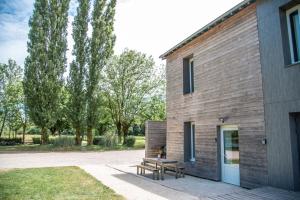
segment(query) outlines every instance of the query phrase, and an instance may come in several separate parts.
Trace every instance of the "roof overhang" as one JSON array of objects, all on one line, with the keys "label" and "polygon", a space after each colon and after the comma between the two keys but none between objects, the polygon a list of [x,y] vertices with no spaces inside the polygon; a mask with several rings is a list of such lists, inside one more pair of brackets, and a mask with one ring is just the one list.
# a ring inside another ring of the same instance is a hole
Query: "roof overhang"
[{"label": "roof overhang", "polygon": [[164,59],[171,54],[177,50],[193,40],[203,34],[226,20],[240,11],[247,7],[251,4],[255,2],[257,0],[244,0],[244,1],[240,3],[225,13],[208,24],[194,33],[190,36],[182,41],[166,52],[159,57],[159,58]]}]

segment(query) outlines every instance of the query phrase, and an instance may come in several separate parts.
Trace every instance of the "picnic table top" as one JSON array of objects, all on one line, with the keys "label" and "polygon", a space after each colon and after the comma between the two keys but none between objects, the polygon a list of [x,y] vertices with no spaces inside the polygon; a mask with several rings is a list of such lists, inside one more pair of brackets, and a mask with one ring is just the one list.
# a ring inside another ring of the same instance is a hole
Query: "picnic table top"
[{"label": "picnic table top", "polygon": [[152,163],[164,164],[173,163],[178,163],[178,161],[174,160],[170,160],[162,158],[143,158],[143,162],[144,161]]}]

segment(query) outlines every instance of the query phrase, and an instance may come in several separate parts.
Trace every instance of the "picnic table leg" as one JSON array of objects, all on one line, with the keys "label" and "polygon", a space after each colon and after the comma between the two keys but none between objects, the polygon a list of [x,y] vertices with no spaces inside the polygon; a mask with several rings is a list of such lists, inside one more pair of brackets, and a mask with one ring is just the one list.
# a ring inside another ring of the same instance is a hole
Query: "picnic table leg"
[{"label": "picnic table leg", "polygon": [[161,168],[161,180],[164,180],[164,165],[162,165]]}]

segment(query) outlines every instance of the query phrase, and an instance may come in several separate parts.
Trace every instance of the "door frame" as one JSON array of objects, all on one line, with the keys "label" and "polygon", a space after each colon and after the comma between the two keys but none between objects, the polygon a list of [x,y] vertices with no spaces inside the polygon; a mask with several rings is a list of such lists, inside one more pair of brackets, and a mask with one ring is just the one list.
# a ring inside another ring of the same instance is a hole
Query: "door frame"
[{"label": "door frame", "polygon": [[[224,173],[224,153],[221,152],[224,152],[224,138],[223,131],[230,130],[235,130],[239,131],[239,129],[237,125],[221,125],[219,129],[219,140],[220,138],[219,147],[219,155],[220,161],[219,159],[220,165],[220,179],[223,183],[224,177],[223,178]],[[240,163],[239,165],[239,180],[240,178]],[[237,185],[236,183],[237,186],[240,186],[240,179]],[[239,150],[240,152],[240,149]]]}]

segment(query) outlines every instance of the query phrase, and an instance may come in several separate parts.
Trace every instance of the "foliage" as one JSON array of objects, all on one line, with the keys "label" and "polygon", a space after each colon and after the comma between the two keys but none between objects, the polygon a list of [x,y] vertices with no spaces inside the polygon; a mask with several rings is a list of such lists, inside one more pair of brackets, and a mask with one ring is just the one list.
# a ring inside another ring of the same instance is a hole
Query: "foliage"
[{"label": "foliage", "polygon": [[115,35],[113,34],[115,9],[116,4],[116,0],[110,0],[106,5],[106,1],[95,0],[94,5],[94,9],[92,15],[92,21],[91,23],[93,28],[91,41],[90,44],[90,54],[88,67],[87,80],[87,85],[86,83],[87,91],[86,95],[87,101],[87,130],[88,144],[90,145],[92,142],[92,130],[95,126],[97,118],[99,101],[99,97],[98,93],[99,89],[100,73],[102,69],[106,64],[113,52],[113,47],[115,43]]},{"label": "foliage", "polygon": [[26,133],[32,135],[36,135],[41,133],[41,130],[37,127],[33,127]]},{"label": "foliage", "polygon": [[107,103],[111,116],[116,127],[119,137],[122,133],[125,139],[128,134],[129,129],[134,122],[138,118],[147,102],[146,99],[151,97],[152,94],[155,94],[155,90],[162,84],[163,80],[155,70],[154,62],[152,58],[145,55],[145,54],[131,50],[126,49],[120,56],[114,56],[104,70],[105,79],[103,83],[103,89],[105,92]]},{"label": "foliage", "polygon": [[94,145],[98,145],[106,147],[115,147],[117,144],[117,138],[115,134],[111,133],[107,133],[101,136],[97,136],[93,138],[93,143]]},{"label": "foliage", "polygon": [[68,110],[68,106],[67,103],[69,98],[68,97],[68,93],[64,86],[63,86],[60,95],[61,102],[60,100],[59,106],[57,110],[57,119],[54,125],[49,128],[53,136],[57,131],[59,135],[66,130],[71,129],[69,119],[67,114]]},{"label": "foliage", "polygon": [[0,146],[10,145],[9,146],[20,144],[22,143],[22,139],[20,138],[0,138]]},{"label": "foliage", "polygon": [[9,59],[7,64],[0,64],[0,79],[1,77],[0,86],[0,114],[1,120],[0,118],[1,123],[0,128],[0,138],[3,132],[5,124],[7,124],[11,130],[17,131],[21,127],[22,123],[22,117],[21,108],[23,101],[23,97],[22,82],[21,84],[22,78],[22,70],[20,66],[16,64],[14,60]]},{"label": "foliage", "polygon": [[157,95],[147,99],[147,100],[144,107],[142,109],[140,116],[141,121],[143,122],[147,120],[152,120],[157,121],[166,120],[166,110],[165,99],[163,95]]},{"label": "foliage", "polygon": [[116,134],[112,133],[113,132],[109,132],[107,133],[103,136],[104,138],[104,146],[107,147],[114,147],[118,144],[118,140]]},{"label": "foliage", "polygon": [[63,74],[66,68],[67,32],[68,10],[70,0],[58,1],[36,0],[34,6],[33,14],[29,22],[30,29],[29,34],[29,40],[27,44],[27,49],[29,54],[25,62],[24,85],[25,101],[29,111],[29,115],[33,122],[42,129],[42,143],[45,143],[47,139],[47,129],[54,125],[57,120],[57,110],[59,109],[60,99],[60,94],[63,82]]},{"label": "foliage", "polygon": [[33,144],[41,144],[41,137],[32,137],[32,140]]},{"label": "foliage", "polygon": [[138,124],[136,123],[132,125],[130,130],[129,131],[129,135],[133,135],[135,136],[142,135],[146,134],[144,132],[144,124]]},{"label": "foliage", "polygon": [[93,139],[93,145],[97,145],[104,146],[105,144],[105,140],[104,136],[95,136]]},{"label": "foliage", "polygon": [[60,136],[58,137],[50,138],[49,142],[54,146],[58,146],[62,147],[71,146],[75,145],[75,137],[71,136]]},{"label": "foliage", "polygon": [[[145,147],[145,137],[143,136],[135,136],[136,140],[134,147],[129,147],[117,144],[117,145],[111,147],[107,147],[104,145],[92,145],[86,146],[88,145],[79,146],[77,145],[65,147],[61,147],[53,146],[52,144],[44,145],[28,144],[24,144],[13,146],[0,146],[0,153],[11,152],[22,152],[26,151],[53,152],[58,152],[56,151],[63,152],[70,152],[74,151],[78,152],[79,151],[83,152],[92,151],[99,151],[97,152],[103,151],[118,150],[139,149],[144,149]],[[51,137],[50,140],[51,142]]]},{"label": "foliage", "polygon": [[71,129],[65,129],[60,133],[63,135],[74,135],[74,131]]},{"label": "foliage", "polygon": [[100,102],[102,102],[102,103],[99,107],[99,113],[101,113],[98,117],[96,123],[96,130],[95,135],[103,135],[107,133],[109,131],[113,131],[113,121],[110,114],[109,110],[105,102],[107,102],[106,97],[103,93],[104,92],[101,92],[100,97],[101,97]]},{"label": "foliage", "polygon": [[129,147],[133,147],[135,143],[136,139],[134,136],[129,136],[125,138],[124,145]]},{"label": "foliage", "polygon": [[21,128],[22,124],[22,115],[21,110],[20,108],[23,102],[22,103],[23,92],[22,87],[22,83],[20,82],[15,82],[17,83],[13,83],[7,86],[5,93],[6,93],[6,101],[10,102],[9,103],[8,108],[7,119],[7,123],[10,130],[16,131]]},{"label": "foliage", "polygon": [[73,127],[76,131],[76,144],[81,146],[81,133],[83,128],[83,124],[85,117],[85,106],[86,102],[85,95],[86,91],[84,86],[85,82],[86,67],[88,56],[88,39],[87,34],[88,28],[89,16],[90,0],[80,0],[79,5],[77,9],[77,14],[74,19],[73,26],[73,37],[74,41],[73,54],[75,58],[70,66],[70,71],[68,81],[68,89],[70,96],[68,107],[69,108],[68,112],[70,120],[72,123]]},{"label": "foliage", "polygon": [[58,167],[54,168],[42,168],[22,169],[6,170],[0,172],[0,192],[1,190],[0,199],[16,199],[20,200],[29,199],[33,200],[48,199],[70,199],[93,200],[105,199],[116,200],[120,200],[124,198],[118,195],[111,189],[105,186],[83,170],[78,167]]}]

